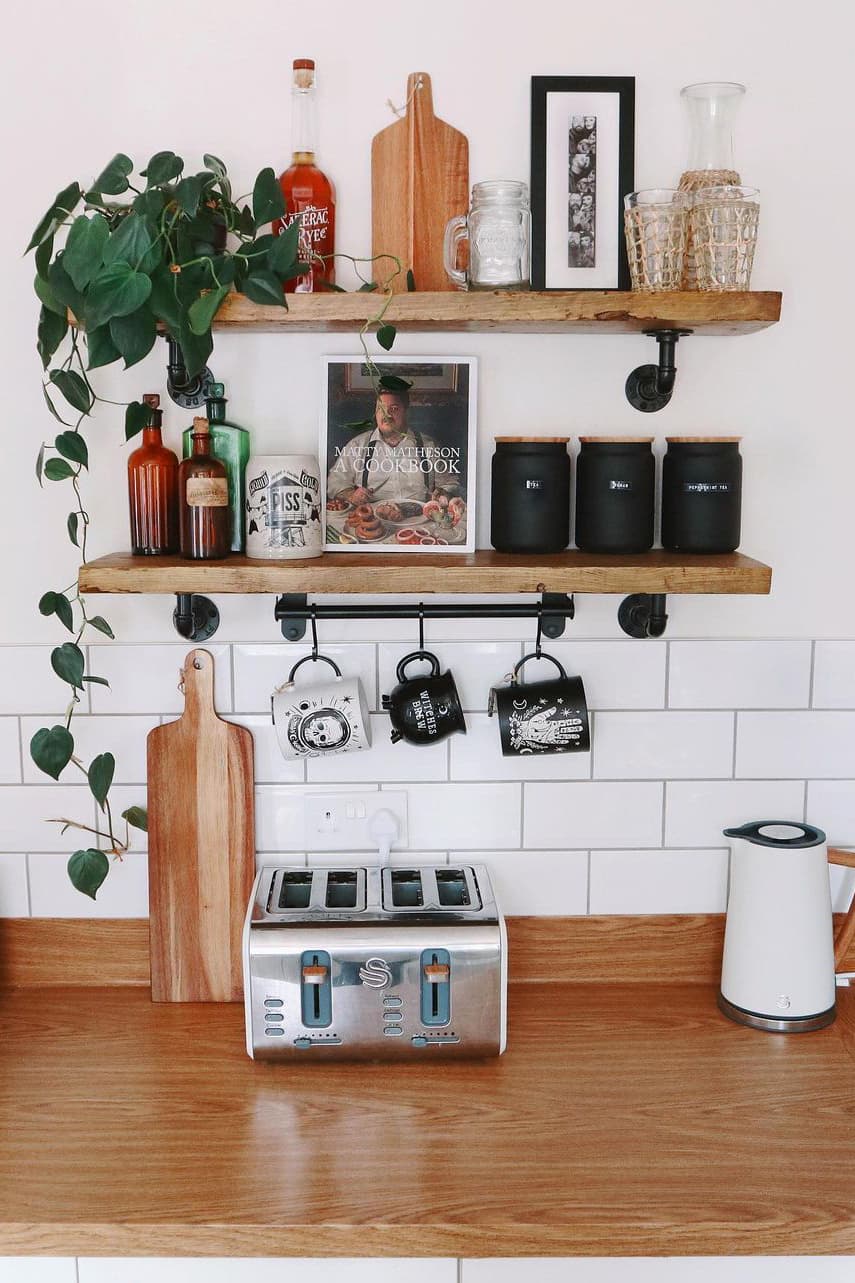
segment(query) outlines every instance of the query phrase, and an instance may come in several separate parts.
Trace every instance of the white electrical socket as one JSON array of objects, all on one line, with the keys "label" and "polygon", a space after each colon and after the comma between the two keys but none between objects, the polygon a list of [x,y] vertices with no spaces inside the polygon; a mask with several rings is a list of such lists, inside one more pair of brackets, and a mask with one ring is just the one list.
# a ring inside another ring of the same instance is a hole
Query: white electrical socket
[{"label": "white electrical socket", "polygon": [[407,817],[407,794],[403,791],[378,791],[304,795],[305,847],[306,851],[377,851],[377,843],[369,831],[370,821],[377,812],[383,810],[391,811],[398,821],[398,836],[391,845],[396,851],[408,846]]}]

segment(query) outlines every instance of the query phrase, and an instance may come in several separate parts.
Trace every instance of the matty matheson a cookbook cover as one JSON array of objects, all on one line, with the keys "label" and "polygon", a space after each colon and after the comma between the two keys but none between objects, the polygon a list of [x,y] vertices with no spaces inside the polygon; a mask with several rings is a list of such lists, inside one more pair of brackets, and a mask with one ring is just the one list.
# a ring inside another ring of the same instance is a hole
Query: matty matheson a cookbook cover
[{"label": "matty matheson a cookbook cover", "polygon": [[475,547],[476,358],[446,357],[388,358],[378,365],[381,375],[394,376],[395,390],[383,390],[376,395],[371,375],[363,360],[356,358],[326,357],[321,426],[321,465],[326,483],[326,545],[339,551],[428,552],[469,552]]}]

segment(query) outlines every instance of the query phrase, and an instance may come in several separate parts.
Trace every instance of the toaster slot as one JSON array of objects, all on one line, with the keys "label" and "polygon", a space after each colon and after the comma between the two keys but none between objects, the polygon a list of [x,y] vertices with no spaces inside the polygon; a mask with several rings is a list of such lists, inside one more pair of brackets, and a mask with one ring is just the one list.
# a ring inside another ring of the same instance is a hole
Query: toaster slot
[{"label": "toaster slot", "polygon": [[358,879],[356,870],[329,870],[327,877],[325,907],[335,909],[356,909],[358,901]]},{"label": "toaster slot", "polygon": [[420,870],[392,869],[390,873],[391,901],[393,908],[419,908],[424,904],[421,876]]},{"label": "toaster slot", "polygon": [[318,1028],[327,1027],[331,1024],[332,1016],[331,987],[331,967],[329,954],[321,950],[307,950],[301,954],[301,1011],[303,1026],[309,1028]]},{"label": "toaster slot", "polygon": [[471,899],[464,870],[437,868],[435,872],[438,900],[440,907],[470,907]]},{"label": "toaster slot", "polygon": [[307,909],[310,903],[312,886],[313,874],[312,870],[285,870],[282,875],[278,905],[278,909],[291,910]]}]

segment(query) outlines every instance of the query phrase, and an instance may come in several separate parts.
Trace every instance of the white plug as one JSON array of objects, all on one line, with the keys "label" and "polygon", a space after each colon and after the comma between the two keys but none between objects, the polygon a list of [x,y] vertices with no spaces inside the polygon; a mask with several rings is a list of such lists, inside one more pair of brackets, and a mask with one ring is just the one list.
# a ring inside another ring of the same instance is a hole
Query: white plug
[{"label": "white plug", "polygon": [[399,836],[399,823],[397,818],[391,810],[384,808],[375,812],[371,817],[368,823],[368,834],[377,847],[383,864],[388,861],[392,845]]}]

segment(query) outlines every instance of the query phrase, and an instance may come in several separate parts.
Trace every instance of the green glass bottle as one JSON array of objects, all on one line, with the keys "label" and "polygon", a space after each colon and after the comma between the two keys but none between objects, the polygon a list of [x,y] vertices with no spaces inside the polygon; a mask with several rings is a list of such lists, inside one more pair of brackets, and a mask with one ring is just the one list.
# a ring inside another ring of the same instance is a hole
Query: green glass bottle
[{"label": "green glass bottle", "polygon": [[[250,432],[226,420],[226,402],[223,383],[213,383],[206,405],[211,445],[211,454],[225,465],[227,474],[231,531],[231,551],[243,553],[245,545],[245,515],[244,511],[245,473],[250,453]],[[184,432],[182,440],[182,454],[185,459],[193,455],[192,426]]]}]

